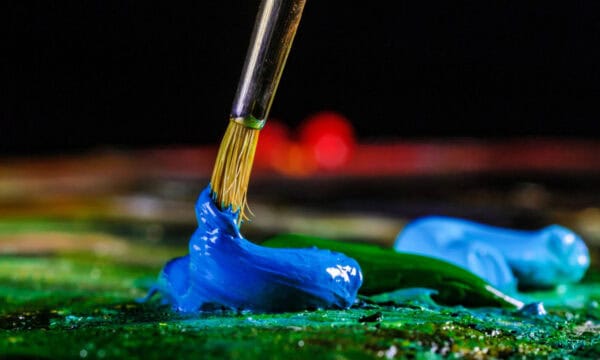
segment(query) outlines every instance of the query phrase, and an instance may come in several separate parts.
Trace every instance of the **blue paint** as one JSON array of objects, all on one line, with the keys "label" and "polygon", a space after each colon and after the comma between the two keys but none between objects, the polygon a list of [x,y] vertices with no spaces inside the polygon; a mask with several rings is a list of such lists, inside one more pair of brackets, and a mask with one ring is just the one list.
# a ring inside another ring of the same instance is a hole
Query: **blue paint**
[{"label": "blue paint", "polygon": [[198,198],[195,210],[199,226],[189,241],[189,254],[172,260],[166,264],[160,274],[157,289],[179,311],[194,312],[216,305],[231,309],[267,312],[293,311],[322,308],[348,308],[353,304],[362,283],[361,269],[356,261],[340,253],[313,248],[307,249],[280,249],[263,247],[252,243],[243,238],[236,223],[237,214],[228,209],[223,211],[217,208],[212,199],[209,185]]},{"label": "blue paint", "polygon": [[558,225],[552,225],[539,230],[515,230],[491,226],[457,218],[434,216],[427,216],[409,223],[397,237],[394,246],[397,251],[414,253],[439,258],[456,264],[471,271],[485,279],[495,286],[505,291],[514,288],[516,276],[519,286],[530,287],[551,287],[561,284],[578,282],[585,274],[590,264],[589,252],[583,240],[571,230]]}]

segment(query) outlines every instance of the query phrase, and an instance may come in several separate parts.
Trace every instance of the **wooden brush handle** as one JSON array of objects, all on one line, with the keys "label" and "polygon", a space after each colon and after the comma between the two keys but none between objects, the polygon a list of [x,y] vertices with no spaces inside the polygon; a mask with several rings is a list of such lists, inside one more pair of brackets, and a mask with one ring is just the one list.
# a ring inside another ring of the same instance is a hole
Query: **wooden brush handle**
[{"label": "wooden brush handle", "polygon": [[255,23],[241,76],[232,108],[231,118],[236,121],[250,128],[261,129],[266,121],[279,81],[297,29],[306,0],[262,0]]}]

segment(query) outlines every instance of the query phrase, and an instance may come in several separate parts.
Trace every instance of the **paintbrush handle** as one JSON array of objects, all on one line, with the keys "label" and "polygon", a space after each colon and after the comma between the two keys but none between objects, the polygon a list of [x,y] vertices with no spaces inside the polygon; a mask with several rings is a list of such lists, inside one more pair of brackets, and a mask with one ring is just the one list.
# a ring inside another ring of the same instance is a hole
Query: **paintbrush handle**
[{"label": "paintbrush handle", "polygon": [[241,76],[232,107],[231,118],[245,126],[256,129],[261,129],[266,121],[288,55],[297,29],[306,0],[262,0],[259,8]]}]

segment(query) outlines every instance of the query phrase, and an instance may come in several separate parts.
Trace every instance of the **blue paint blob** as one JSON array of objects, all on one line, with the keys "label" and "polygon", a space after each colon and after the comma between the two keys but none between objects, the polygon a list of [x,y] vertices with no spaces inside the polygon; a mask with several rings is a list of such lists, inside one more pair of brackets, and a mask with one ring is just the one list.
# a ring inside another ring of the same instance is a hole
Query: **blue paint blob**
[{"label": "blue paint blob", "polygon": [[530,287],[551,287],[561,284],[578,282],[585,274],[590,264],[589,252],[583,240],[571,230],[558,225],[552,225],[539,230],[515,230],[486,225],[467,220],[448,217],[428,216],[409,223],[397,237],[393,248],[398,251],[413,253],[439,258],[459,265],[482,277],[501,290],[507,291],[515,286],[514,276],[518,281],[519,286]]},{"label": "blue paint blob", "polygon": [[199,226],[189,241],[189,254],[169,261],[162,270],[156,288],[177,311],[193,312],[216,306],[239,310],[250,310],[260,312],[275,312],[325,308],[348,308],[353,304],[363,280],[361,269],[356,261],[340,253],[313,248],[301,249],[280,249],[263,247],[252,243],[243,238],[236,223],[237,214],[228,209],[223,211],[217,208],[211,197],[211,190],[209,185],[198,198],[195,209]]}]

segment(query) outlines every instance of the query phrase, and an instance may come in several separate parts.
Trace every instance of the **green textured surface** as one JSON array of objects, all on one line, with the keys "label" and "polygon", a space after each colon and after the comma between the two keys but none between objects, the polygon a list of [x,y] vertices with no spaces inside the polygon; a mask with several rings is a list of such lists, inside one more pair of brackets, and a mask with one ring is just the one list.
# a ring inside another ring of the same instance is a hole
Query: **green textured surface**
[{"label": "green textured surface", "polygon": [[[66,232],[44,225],[41,231],[55,233],[54,247],[39,251],[23,251],[28,239],[35,239],[35,233],[25,234],[17,226],[5,231],[0,238],[4,254],[0,258],[0,353],[2,357],[61,358],[237,358],[245,359],[288,358],[350,359],[359,358],[513,358],[530,357],[553,358],[598,358],[600,354],[600,290],[596,282],[600,278],[594,268],[581,284],[552,291],[527,294],[533,299],[543,299],[550,314],[543,317],[521,315],[517,311],[494,308],[473,309],[439,306],[422,297],[406,298],[400,301],[374,304],[367,298],[349,311],[324,311],[276,314],[226,313],[183,316],[172,312],[155,298],[142,305],[134,300],[143,297],[165,260],[185,252],[185,246],[144,245],[104,234],[88,233],[82,228]],[[15,232],[20,247],[7,251],[16,242],[10,231]]]}]

